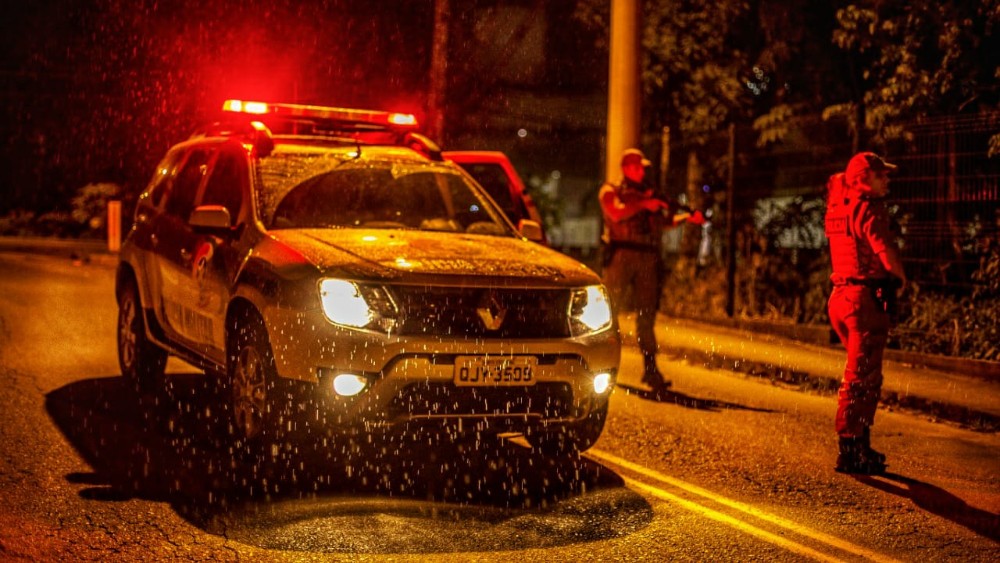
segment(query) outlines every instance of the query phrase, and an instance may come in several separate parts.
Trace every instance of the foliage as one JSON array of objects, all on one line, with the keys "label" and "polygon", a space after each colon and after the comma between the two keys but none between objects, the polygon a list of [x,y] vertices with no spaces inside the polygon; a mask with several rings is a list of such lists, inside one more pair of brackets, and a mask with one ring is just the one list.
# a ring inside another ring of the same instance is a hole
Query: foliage
[{"label": "foliage", "polygon": [[122,190],[117,184],[109,183],[92,183],[80,188],[71,201],[72,206],[71,217],[82,226],[91,231],[96,231],[104,226],[107,215],[107,201],[119,197]]},{"label": "foliage", "polygon": [[812,282],[810,273],[826,258],[819,250],[823,243],[823,236],[818,227],[821,223],[826,204],[820,199],[808,199],[797,197],[782,201],[775,200],[759,202],[755,215],[756,232],[758,243],[754,248],[759,254],[752,262],[756,271],[751,278],[754,282],[747,288],[750,306],[748,313],[754,315],[766,314],[770,316],[776,315],[800,321],[817,316],[815,312],[806,310],[803,298],[808,294]]},{"label": "foliage", "polygon": [[901,349],[919,352],[994,361],[1000,361],[1000,298],[994,297],[980,299],[929,293],[913,296],[910,313],[895,330],[895,336]]},{"label": "foliage", "polygon": [[886,0],[851,2],[836,12],[838,27],[832,34],[832,42],[850,56],[853,63],[850,79],[856,90],[849,101],[829,99],[827,110],[836,108],[842,114],[863,116],[864,127],[872,132],[874,143],[908,136],[900,124],[921,116],[995,109],[998,103],[998,91],[995,80],[1000,62],[996,57],[1000,44],[995,32],[1000,22],[1000,4],[995,0],[975,0],[943,3],[931,0]]},{"label": "foliage", "polygon": [[36,216],[34,212],[21,209],[15,209],[0,218],[0,236],[28,236],[33,234],[32,225]]},{"label": "foliage", "polygon": [[661,311],[673,316],[691,318],[722,318],[725,314],[726,284],[725,279],[725,269],[722,265],[714,263],[705,268],[694,269],[687,258],[680,258],[670,269],[665,279],[663,295],[660,304]]},{"label": "foliage", "polygon": [[774,107],[767,113],[756,118],[753,123],[754,130],[760,132],[756,143],[758,147],[764,147],[781,141],[786,138],[789,134],[791,126],[791,119],[794,114],[794,110],[788,104],[781,104]]},{"label": "foliage", "polygon": [[0,236],[50,236],[75,238],[101,235],[105,224],[107,200],[119,197],[122,190],[118,185],[110,183],[96,183],[81,187],[72,199],[70,210],[56,210],[40,213],[16,208],[0,218]]},{"label": "foliage", "polygon": [[[733,120],[732,113],[738,113],[749,102],[740,77],[749,74],[749,57],[732,39],[749,17],[749,3],[741,1],[725,1],[706,4],[696,4],[679,0],[650,0],[642,4],[644,23],[641,40],[644,56],[643,66],[644,108],[653,118],[648,122],[657,126],[669,125],[685,139],[704,142],[706,136]],[[608,30],[610,23],[609,4],[595,0],[578,1],[577,17],[597,29]]]}]

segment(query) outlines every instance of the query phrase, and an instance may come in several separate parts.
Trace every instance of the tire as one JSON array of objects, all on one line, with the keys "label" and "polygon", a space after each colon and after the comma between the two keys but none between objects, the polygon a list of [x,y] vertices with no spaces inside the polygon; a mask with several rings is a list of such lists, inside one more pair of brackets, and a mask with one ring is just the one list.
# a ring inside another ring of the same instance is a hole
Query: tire
[{"label": "tire", "polygon": [[118,360],[122,375],[138,387],[146,390],[155,388],[163,379],[168,353],[148,339],[138,290],[133,282],[129,282],[124,286],[119,298],[119,309],[117,325]]},{"label": "tire", "polygon": [[528,440],[543,454],[559,456],[564,456],[582,453],[594,445],[600,437],[606,420],[608,405],[606,402],[590,413],[586,419],[578,423],[564,425],[551,429],[540,431]]},{"label": "tire", "polygon": [[255,314],[247,313],[240,317],[230,338],[227,355],[227,375],[225,388],[228,396],[230,417],[233,436],[237,444],[252,450],[259,449],[277,437],[276,431],[280,424],[280,413],[275,401],[277,374],[272,351],[263,321]]}]

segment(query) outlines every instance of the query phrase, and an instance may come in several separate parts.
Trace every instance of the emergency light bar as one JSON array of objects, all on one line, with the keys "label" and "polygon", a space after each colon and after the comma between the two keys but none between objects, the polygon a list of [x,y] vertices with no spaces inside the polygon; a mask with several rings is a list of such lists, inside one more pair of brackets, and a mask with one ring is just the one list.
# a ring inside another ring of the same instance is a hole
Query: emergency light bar
[{"label": "emergency light bar", "polygon": [[414,114],[397,113],[381,111],[280,103],[268,103],[230,99],[223,102],[223,112],[262,115],[272,115],[276,117],[316,119],[385,126],[400,129],[416,129],[418,124]]}]

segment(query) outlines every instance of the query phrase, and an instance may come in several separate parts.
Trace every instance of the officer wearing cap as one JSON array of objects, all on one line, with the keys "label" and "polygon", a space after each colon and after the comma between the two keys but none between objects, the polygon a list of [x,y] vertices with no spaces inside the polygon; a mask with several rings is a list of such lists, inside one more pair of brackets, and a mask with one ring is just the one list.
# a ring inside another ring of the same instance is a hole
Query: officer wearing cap
[{"label": "officer wearing cap", "polygon": [[[636,334],[644,362],[642,382],[659,391],[670,387],[670,381],[665,379],[655,363],[656,347],[654,325],[660,294],[661,256],[661,234],[663,229],[674,226],[674,218],[669,203],[655,197],[652,190],[643,185],[647,167],[651,164],[639,149],[631,148],[622,153],[620,162],[623,178],[619,185],[608,182],[602,185],[598,195],[604,222],[602,238],[605,253],[603,277],[615,307],[621,307],[626,288],[631,287],[635,307],[637,311]],[[697,212],[686,220],[695,222],[702,220]]]},{"label": "officer wearing cap", "polygon": [[830,178],[825,230],[830,246],[833,290],[828,303],[829,320],[846,349],[846,366],[839,394],[836,420],[839,448],[836,470],[843,473],[880,474],[885,471],[885,456],[870,447],[870,434],[882,386],[882,358],[891,325],[896,293],[906,282],[901,260],[890,230],[890,221],[882,199],[888,194],[889,172],[897,167],[871,152],[861,152],[851,159],[844,173],[835,175]]}]

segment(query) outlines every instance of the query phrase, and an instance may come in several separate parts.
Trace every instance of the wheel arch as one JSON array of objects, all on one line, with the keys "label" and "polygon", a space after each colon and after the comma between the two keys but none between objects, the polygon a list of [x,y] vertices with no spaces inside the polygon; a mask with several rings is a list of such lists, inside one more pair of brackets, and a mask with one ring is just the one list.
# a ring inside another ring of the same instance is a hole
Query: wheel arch
[{"label": "wheel arch", "polygon": [[262,313],[250,299],[242,296],[237,296],[231,300],[227,308],[225,316],[225,346],[227,363],[232,351],[232,347],[238,323],[245,322],[247,318],[252,318],[259,322],[263,330],[267,333],[267,327]]},{"label": "wheel arch", "polygon": [[143,301],[143,296],[138,284],[137,276],[131,264],[124,262],[120,262],[116,271],[115,284],[115,295],[116,301],[119,301],[124,288],[128,283],[132,283],[136,288],[141,305]]}]

